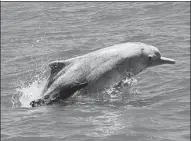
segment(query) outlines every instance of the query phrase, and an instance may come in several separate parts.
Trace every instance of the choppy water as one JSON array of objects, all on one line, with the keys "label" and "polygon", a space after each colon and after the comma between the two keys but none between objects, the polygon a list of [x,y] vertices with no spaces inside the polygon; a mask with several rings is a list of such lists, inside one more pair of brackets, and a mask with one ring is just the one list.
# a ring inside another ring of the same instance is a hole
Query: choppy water
[{"label": "choppy water", "polygon": [[[35,140],[44,141],[64,141],[84,140],[133,141],[188,141],[190,138],[190,33],[190,2],[2,2],[1,5],[1,139],[8,141],[31,141]],[[154,67],[146,70],[134,78],[135,82],[128,91],[120,92],[114,97],[111,95],[93,97],[89,96],[80,96],[66,104],[32,108],[27,107],[27,100],[32,97],[36,97],[41,90],[45,80],[49,74],[48,62],[60,59],[65,59],[84,54],[96,49],[128,41],[136,41],[157,46],[164,56],[175,59],[176,65],[166,65]],[[20,107],[17,102],[15,108],[10,98],[16,94],[20,94],[27,97],[22,97]]]}]

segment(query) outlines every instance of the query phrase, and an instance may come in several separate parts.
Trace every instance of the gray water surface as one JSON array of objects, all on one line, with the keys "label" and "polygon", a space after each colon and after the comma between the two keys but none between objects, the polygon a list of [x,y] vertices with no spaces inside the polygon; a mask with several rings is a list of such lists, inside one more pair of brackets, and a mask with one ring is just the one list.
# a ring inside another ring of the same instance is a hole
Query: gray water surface
[{"label": "gray water surface", "polygon": [[[2,2],[1,5],[1,139],[5,141],[72,141],[102,141],[188,141],[190,138],[190,33],[190,2]],[[112,45],[121,43],[123,42],[141,42],[156,46],[161,51],[162,55],[176,60],[176,64],[172,65],[164,65],[150,68],[145,70],[134,78],[137,82],[131,86],[131,91],[122,93],[122,97],[119,92],[116,97],[100,96],[79,96],[75,100],[65,104],[48,106],[35,108],[30,108],[19,106],[14,108],[10,98],[19,92],[27,93],[40,91],[35,82],[41,82],[47,78],[50,72],[48,63],[59,59],[66,59],[87,53],[91,51]]]}]

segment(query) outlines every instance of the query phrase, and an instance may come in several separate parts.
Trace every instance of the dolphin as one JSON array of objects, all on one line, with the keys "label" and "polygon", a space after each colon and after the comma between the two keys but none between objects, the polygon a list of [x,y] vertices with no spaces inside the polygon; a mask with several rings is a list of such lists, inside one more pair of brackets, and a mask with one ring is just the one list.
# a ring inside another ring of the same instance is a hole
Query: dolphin
[{"label": "dolphin", "polygon": [[139,73],[145,69],[149,67],[154,66],[165,64],[175,64],[175,60],[161,56],[161,54],[157,48],[153,46],[142,43],[136,42],[130,42],[126,43],[123,43],[100,49],[81,56],[75,57],[70,59],[54,61],[49,64],[51,71],[49,78],[48,78],[46,86],[44,87],[43,96],[42,98],[30,102],[30,106],[34,107],[51,104],[60,100],[65,100],[71,96],[76,92],[82,90],[90,92],[94,92],[101,91],[114,85],[122,80],[127,77],[127,72],[131,72],[135,75]]}]

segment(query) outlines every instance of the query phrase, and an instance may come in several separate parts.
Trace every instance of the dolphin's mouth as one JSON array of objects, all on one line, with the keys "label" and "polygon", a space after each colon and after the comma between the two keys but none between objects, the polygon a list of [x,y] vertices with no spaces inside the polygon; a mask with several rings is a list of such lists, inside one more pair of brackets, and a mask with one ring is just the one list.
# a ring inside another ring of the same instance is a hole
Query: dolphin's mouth
[{"label": "dolphin's mouth", "polygon": [[170,58],[162,57],[161,57],[159,61],[161,65],[162,64],[175,64],[175,60]]},{"label": "dolphin's mouth", "polygon": [[148,67],[156,66],[157,65],[170,64],[175,64],[175,60],[170,58],[162,57],[158,58],[160,59],[148,61]]}]

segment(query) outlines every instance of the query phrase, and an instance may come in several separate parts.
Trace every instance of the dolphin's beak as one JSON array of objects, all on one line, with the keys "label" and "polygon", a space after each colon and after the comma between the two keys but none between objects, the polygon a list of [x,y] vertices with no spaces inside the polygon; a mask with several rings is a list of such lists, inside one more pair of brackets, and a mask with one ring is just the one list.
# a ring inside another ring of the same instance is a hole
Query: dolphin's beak
[{"label": "dolphin's beak", "polygon": [[175,64],[175,60],[169,58],[163,57],[161,57],[159,61],[160,64]]},{"label": "dolphin's beak", "polygon": [[175,64],[175,60],[168,58],[164,57],[160,57],[162,58],[156,60],[152,60],[152,61],[148,63],[149,68],[150,67],[158,65],[167,64]]}]

